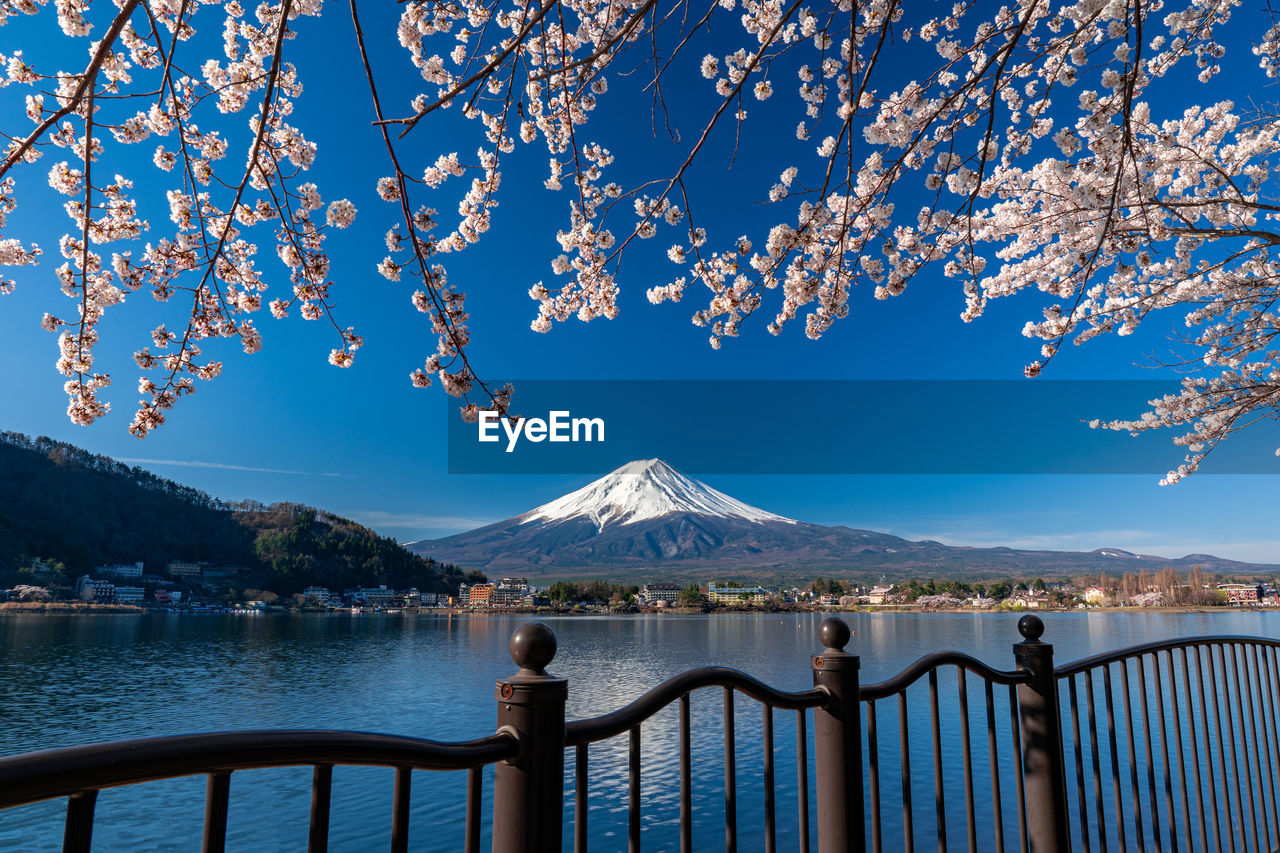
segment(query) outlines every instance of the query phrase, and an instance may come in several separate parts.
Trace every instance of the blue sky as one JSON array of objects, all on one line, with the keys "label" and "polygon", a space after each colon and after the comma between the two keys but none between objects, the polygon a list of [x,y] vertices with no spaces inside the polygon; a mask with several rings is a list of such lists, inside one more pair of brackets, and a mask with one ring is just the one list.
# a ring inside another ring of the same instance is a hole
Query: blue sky
[{"label": "blue sky", "polygon": [[[117,383],[106,395],[115,410],[91,428],[75,427],[65,418],[55,336],[38,328],[42,312],[72,313],[54,281],[61,202],[40,191],[50,158],[19,174],[31,189],[19,195],[21,219],[5,234],[38,240],[47,251],[41,266],[17,271],[18,292],[0,299],[0,428],[62,439],[230,499],[293,500],[325,507],[403,540],[446,535],[519,513],[590,481],[592,474],[449,475],[445,438],[454,407],[438,389],[414,390],[407,376],[434,347],[429,328],[408,303],[409,285],[389,283],[375,272],[395,210],[375,198],[374,181],[386,172],[375,132],[365,126],[370,111],[340,5],[325,20],[301,22],[302,38],[314,47],[293,57],[307,86],[294,118],[320,146],[314,175],[327,199],[348,196],[359,210],[355,226],[330,238],[339,315],[368,341],[348,371],[327,364],[333,333],[318,323],[260,317],[265,349],[251,358],[229,345],[210,351],[225,361],[224,375],[178,405],[166,424],[142,442],[128,435],[138,370],[129,358],[159,316],[156,304],[140,292],[104,320],[98,358]],[[664,236],[643,245],[622,270],[621,314],[615,321],[569,322],[542,336],[528,329],[537,307],[525,294],[536,280],[551,281],[556,228],[567,219],[567,197],[542,190],[547,151],[539,144],[520,146],[504,168],[503,195],[491,231],[479,245],[448,259],[451,282],[468,294],[473,362],[482,375],[502,378],[712,380],[998,379],[1016,381],[1039,348],[1019,331],[1038,312],[1035,296],[994,304],[978,322],[960,323],[963,298],[957,283],[938,276],[917,280],[900,298],[876,303],[869,290],[854,294],[851,315],[819,341],[806,340],[799,325],[774,339],[756,322],[716,353],[689,320],[699,294],[677,304],[649,305],[643,291],[672,277]],[[702,479],[742,500],[790,517],[962,544],[1084,549],[1107,546],[1170,556],[1199,552],[1280,564],[1280,502],[1275,475],[1197,475],[1174,487],[1160,487],[1156,475],[934,475],[708,474]],[[778,125],[748,117],[750,130],[730,171],[723,159],[699,178],[715,202],[694,209],[716,238],[763,237],[759,201],[781,167],[776,153],[790,144],[792,123]],[[1041,380],[1167,378],[1148,358],[1168,353],[1173,318],[1154,318],[1129,338],[1104,337],[1063,353]],[[648,113],[605,99],[588,129],[619,155],[620,176],[636,176],[638,162],[667,162],[684,150],[650,134]],[[722,417],[722,446],[747,458],[774,453],[773,436],[752,430],[752,412],[770,404],[749,390]],[[876,446],[844,444],[839,423],[823,423],[824,400],[817,396],[793,417],[815,419],[811,451],[839,468],[844,454],[876,454]],[[474,151],[474,128],[445,123],[412,136],[403,150],[424,166],[445,150]],[[9,52],[23,36],[55,32],[52,13],[0,29],[0,49]],[[385,79],[413,73],[402,51],[394,45],[375,55]],[[164,221],[165,211],[145,196],[147,171],[121,160],[107,166],[137,178],[149,218]],[[1258,470],[1275,470],[1276,426],[1260,425]],[[878,409],[864,414],[890,434],[905,412]],[[456,181],[427,203],[451,212],[462,184]],[[687,140],[698,130],[694,112],[673,116]],[[383,91],[395,113],[413,90]],[[953,413],[924,410],[944,434]],[[375,33],[387,11],[369,9],[366,30]],[[288,285],[273,258],[263,260],[283,292]],[[733,146],[731,133],[711,140],[726,155]],[[14,91],[0,92],[0,108],[12,114]],[[1168,468],[1182,460],[1179,449],[1166,443]],[[696,455],[678,466],[699,476]],[[1086,420],[1099,413],[1082,409],[1070,416]],[[238,117],[234,144],[246,144]],[[146,144],[126,153],[150,157]]]}]

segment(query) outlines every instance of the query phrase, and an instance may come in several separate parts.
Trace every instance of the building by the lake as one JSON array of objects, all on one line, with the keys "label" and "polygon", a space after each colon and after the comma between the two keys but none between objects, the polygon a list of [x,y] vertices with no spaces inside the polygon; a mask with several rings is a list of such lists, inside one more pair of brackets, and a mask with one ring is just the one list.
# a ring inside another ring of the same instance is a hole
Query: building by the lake
[{"label": "building by the lake", "polygon": [[708,585],[707,598],[713,604],[757,606],[763,606],[766,601],[767,591],[760,587],[752,587],[721,585],[711,581]]}]

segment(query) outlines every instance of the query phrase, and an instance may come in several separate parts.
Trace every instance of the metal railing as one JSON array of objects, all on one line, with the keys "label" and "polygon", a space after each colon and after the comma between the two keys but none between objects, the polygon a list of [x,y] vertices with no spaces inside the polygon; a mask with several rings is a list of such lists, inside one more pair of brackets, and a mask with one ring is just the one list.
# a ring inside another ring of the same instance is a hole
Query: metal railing
[{"label": "metal railing", "polygon": [[1280,847],[1278,779],[1280,773],[1280,717],[1277,713],[1280,685],[1276,641],[1260,638],[1221,635],[1152,643],[1087,658],[1055,670],[1069,713],[1062,723],[1070,731],[1071,751],[1062,758],[1071,765],[1067,795],[1075,818],[1072,838],[1083,852],[1130,849],[1181,850],[1273,851]]},{"label": "metal railing", "polygon": [[[525,623],[512,634],[509,650],[520,671],[495,683],[498,732],[473,741],[450,743],[356,732],[279,730],[187,735],[64,748],[0,759],[0,809],[65,796],[64,851],[90,851],[98,790],[182,776],[207,775],[202,850],[225,849],[231,775],[243,769],[290,766],[313,767],[308,850],[328,849],[332,776],[335,764],[394,768],[391,850],[409,850],[412,770],[468,771],[464,848],[480,850],[484,771],[493,766],[491,833],[494,853],[563,850],[566,790],[573,783],[573,850],[586,851],[590,843],[591,746],[626,737],[628,849],[642,848],[642,727],[673,704],[678,712],[679,847],[692,851],[694,816],[691,696],[700,691],[720,691],[723,703],[724,849],[735,852],[739,841],[735,697],[739,694],[760,704],[763,848],[772,853],[778,844],[773,710],[796,712],[796,839],[800,850],[810,850],[811,818],[820,852],[915,849],[917,831],[933,829],[938,849],[1045,851],[1263,851],[1280,847],[1280,642],[1252,637],[1201,637],[1137,646],[1056,667],[1039,617],[1021,618],[1012,671],[997,670],[960,651],[928,654],[888,681],[859,684],[859,657],[844,651],[852,632],[841,619],[826,619],[818,632],[824,650],[810,658],[813,689],[785,693],[732,668],[706,667],[677,675],[612,714],[566,723],[567,682],[546,672],[556,652],[555,634],[542,623]],[[969,688],[980,683],[975,728]],[[972,733],[986,724],[985,750]],[[932,789],[933,809],[917,808]],[[566,776],[566,752],[573,752],[572,775]]]},{"label": "metal railing", "polygon": [[101,789],[193,775],[207,775],[202,851],[220,853],[225,849],[231,776],[234,771],[272,767],[313,766],[313,773],[308,850],[323,853],[328,849],[332,772],[335,765],[383,766],[395,769],[391,850],[396,853],[408,850],[411,770],[468,770],[466,850],[479,850],[481,807],[481,768],[514,758],[519,753],[519,742],[509,731],[462,743],[450,743],[359,732],[315,730],[263,730],[150,738],[41,751],[0,759],[0,809],[61,797],[68,797],[62,848],[65,853],[89,853],[97,795]]}]

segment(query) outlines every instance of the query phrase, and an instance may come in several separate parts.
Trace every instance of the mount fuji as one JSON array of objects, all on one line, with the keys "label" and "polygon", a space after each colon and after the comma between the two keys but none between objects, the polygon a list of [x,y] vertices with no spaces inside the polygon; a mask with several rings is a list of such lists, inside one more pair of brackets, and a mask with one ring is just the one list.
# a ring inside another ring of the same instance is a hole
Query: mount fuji
[{"label": "mount fuji", "polygon": [[659,459],[633,461],[580,489],[507,520],[448,537],[409,543],[404,547],[415,553],[492,575],[504,573],[535,577],[542,575],[619,578],[668,573],[691,579],[711,578],[731,571],[750,576],[807,577],[839,571],[869,577],[991,577],[1007,575],[1052,577],[1106,571],[1116,574],[1173,565],[1184,571],[1195,564],[1210,572],[1244,573],[1256,569],[1276,570],[1205,555],[1192,555],[1176,559],[1139,555],[1111,547],[1087,552],[1042,551],[947,546],[932,540],[913,541],[874,531],[806,523],[751,506],[683,474]]},{"label": "mount fuji", "polygon": [[570,567],[628,569],[668,562],[708,567],[736,565],[767,567],[802,556],[834,530],[793,520],[749,505],[685,475],[658,459],[633,461],[578,490],[510,519],[446,538],[406,544],[414,553],[448,555],[444,558],[463,567],[531,574]]}]

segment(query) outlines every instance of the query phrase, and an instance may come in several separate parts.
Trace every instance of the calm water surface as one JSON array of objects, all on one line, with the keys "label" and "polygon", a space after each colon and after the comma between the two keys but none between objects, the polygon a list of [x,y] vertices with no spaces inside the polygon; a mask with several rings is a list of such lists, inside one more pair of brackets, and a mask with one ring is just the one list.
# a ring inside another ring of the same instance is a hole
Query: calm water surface
[{"label": "calm water surface", "polygon": [[[113,739],[250,728],[339,728],[459,741],[490,734],[495,724],[494,680],[514,672],[505,644],[523,618],[494,616],[202,615],[85,616],[32,614],[0,616],[0,716],[5,754]],[[674,674],[709,663],[739,668],[783,690],[810,688],[809,655],[818,650],[819,615],[759,615],[545,618],[559,636],[559,652],[549,671],[569,679],[569,719],[593,716],[615,709]],[[848,614],[865,682],[886,679],[923,654],[947,648],[965,651],[1000,669],[1013,669],[1011,644],[1018,640],[1015,614]],[[199,850],[205,779],[193,778],[107,791],[99,798],[94,851]],[[1138,642],[1203,634],[1278,635],[1280,613],[1054,613],[1044,617],[1059,663]],[[231,783],[230,850],[306,849],[310,772],[309,768],[237,772]],[[392,772],[374,768],[339,768],[335,771],[331,850],[384,849],[389,842]],[[674,706],[643,727],[643,786],[645,849],[678,850],[677,721]],[[718,689],[693,699],[695,848],[723,849],[723,774],[722,705]],[[411,847],[416,850],[454,850],[462,847],[464,775],[415,773]],[[592,747],[590,833],[600,851],[626,848],[626,737]],[[744,851],[761,848],[760,707],[741,696],[736,706],[739,842]],[[0,813],[0,850],[58,850],[61,843],[62,800]],[[795,714],[779,711],[775,718],[779,849],[794,848],[797,833]]]}]

